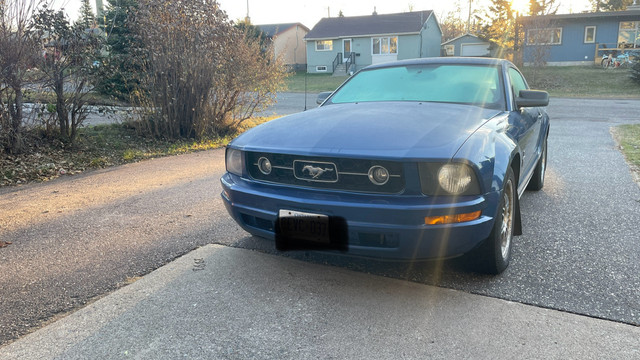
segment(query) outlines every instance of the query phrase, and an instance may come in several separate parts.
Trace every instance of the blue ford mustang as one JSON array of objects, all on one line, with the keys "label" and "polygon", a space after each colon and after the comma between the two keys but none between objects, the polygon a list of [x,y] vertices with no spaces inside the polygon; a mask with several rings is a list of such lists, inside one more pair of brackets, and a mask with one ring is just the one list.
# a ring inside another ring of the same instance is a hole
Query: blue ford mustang
[{"label": "blue ford mustang", "polygon": [[549,122],[545,109],[549,101],[547,92],[530,90],[520,71],[507,60],[479,58],[433,58],[401,61],[370,66],[358,72],[334,92],[320,94],[321,106],[315,109],[273,120],[244,133],[229,144],[226,151],[226,172],[221,179],[223,190],[222,197],[228,211],[238,224],[251,234],[276,240],[276,246],[281,249],[314,244],[342,250],[354,255],[391,259],[420,259],[452,257],[471,252],[483,271],[498,274],[510,264],[512,236],[521,234],[519,200],[525,189],[540,190],[544,183]]}]

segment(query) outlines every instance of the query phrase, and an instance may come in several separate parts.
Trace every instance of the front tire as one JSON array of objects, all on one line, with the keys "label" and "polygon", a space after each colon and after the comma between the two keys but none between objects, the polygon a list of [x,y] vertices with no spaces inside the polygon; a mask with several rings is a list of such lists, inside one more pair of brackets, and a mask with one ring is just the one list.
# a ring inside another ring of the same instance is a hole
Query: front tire
[{"label": "front tire", "polygon": [[480,256],[479,271],[484,273],[497,275],[501,273],[508,267],[511,257],[512,242],[514,234],[514,227],[516,216],[517,186],[513,172],[509,167],[504,181],[497,213],[493,228],[490,235],[481,246],[478,250],[478,255]]},{"label": "front tire", "polygon": [[542,189],[544,185],[544,180],[546,171],[547,163],[547,140],[546,137],[543,141],[542,149],[542,153],[534,171],[534,173],[527,187],[527,190],[538,191]]}]

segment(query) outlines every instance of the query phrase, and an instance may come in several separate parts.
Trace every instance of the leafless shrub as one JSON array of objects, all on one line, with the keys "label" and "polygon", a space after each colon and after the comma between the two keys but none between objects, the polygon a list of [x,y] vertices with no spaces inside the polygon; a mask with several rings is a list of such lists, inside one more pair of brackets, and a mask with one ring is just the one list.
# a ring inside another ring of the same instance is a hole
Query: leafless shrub
[{"label": "leafless shrub", "polygon": [[140,90],[136,93],[139,104],[144,110],[143,131],[158,137],[178,138],[183,137],[196,138],[226,133],[273,101],[276,91],[281,87],[285,74],[285,69],[280,60],[273,57],[273,51],[261,49],[258,40],[246,36],[234,27],[215,0],[185,1],[142,0],[135,21],[144,46],[140,57],[145,76]]},{"label": "leafless shrub", "polygon": [[59,126],[61,140],[67,143],[73,143],[77,134],[77,130],[87,116],[87,95],[93,89],[95,78],[99,72],[99,64],[103,55],[104,37],[100,29],[87,29],[79,22],[73,25],[62,11],[57,12],[44,6],[34,17],[34,33],[43,45],[43,55],[38,57],[37,65],[42,74],[42,81],[45,89],[52,91],[55,95],[55,106],[52,108],[55,112]]},{"label": "leafless shrub", "polygon": [[35,0],[0,0],[0,16],[1,20],[0,27],[0,153],[6,151],[10,153],[19,153],[24,149],[23,126],[23,89],[28,80],[29,70],[33,65],[38,53],[38,42],[30,35],[30,18],[33,13],[43,2]]},{"label": "leafless shrub", "polygon": [[533,16],[529,21],[529,32],[526,34],[527,54],[530,61],[528,65],[532,66],[531,76],[530,80],[534,83],[538,81],[540,69],[547,66],[547,62],[550,56],[551,43],[554,41],[554,37],[557,37],[556,30],[553,26],[553,22],[543,17],[537,16]]}]

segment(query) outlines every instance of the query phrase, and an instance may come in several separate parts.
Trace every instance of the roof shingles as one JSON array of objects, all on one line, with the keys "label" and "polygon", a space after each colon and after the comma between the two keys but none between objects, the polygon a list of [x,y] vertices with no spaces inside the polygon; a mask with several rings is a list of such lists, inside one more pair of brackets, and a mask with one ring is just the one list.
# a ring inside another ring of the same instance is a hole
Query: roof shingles
[{"label": "roof shingles", "polygon": [[432,10],[415,12],[377,15],[348,17],[343,17],[325,18],[321,19],[305,37],[307,40],[351,37],[375,35],[394,34],[419,33],[423,25],[432,14]]}]

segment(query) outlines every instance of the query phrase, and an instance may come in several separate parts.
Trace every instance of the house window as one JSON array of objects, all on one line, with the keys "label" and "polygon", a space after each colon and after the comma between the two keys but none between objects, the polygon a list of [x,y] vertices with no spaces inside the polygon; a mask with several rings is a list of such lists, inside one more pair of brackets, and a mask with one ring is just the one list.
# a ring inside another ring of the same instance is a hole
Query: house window
[{"label": "house window", "polygon": [[618,39],[618,47],[623,48],[623,47],[630,48],[636,48],[640,47],[640,21],[629,21],[627,22],[622,22],[620,23]]},{"label": "house window", "polygon": [[596,26],[586,26],[585,28],[584,39],[584,43],[595,43],[596,31]]},{"label": "house window", "polygon": [[333,49],[333,41],[331,40],[318,40],[320,41],[316,41],[316,51],[332,51]]},{"label": "house window", "polygon": [[327,66],[316,66],[316,71],[319,72],[326,72],[327,70]]},{"label": "house window", "polygon": [[561,44],[562,34],[562,28],[546,28],[544,29],[529,29],[527,32],[527,45],[557,45]]},{"label": "house window", "polygon": [[372,55],[380,55],[397,54],[397,37],[378,37],[376,38],[372,38]]},{"label": "house window", "polygon": [[444,47],[446,56],[454,56],[455,52],[455,45],[445,45]]}]

